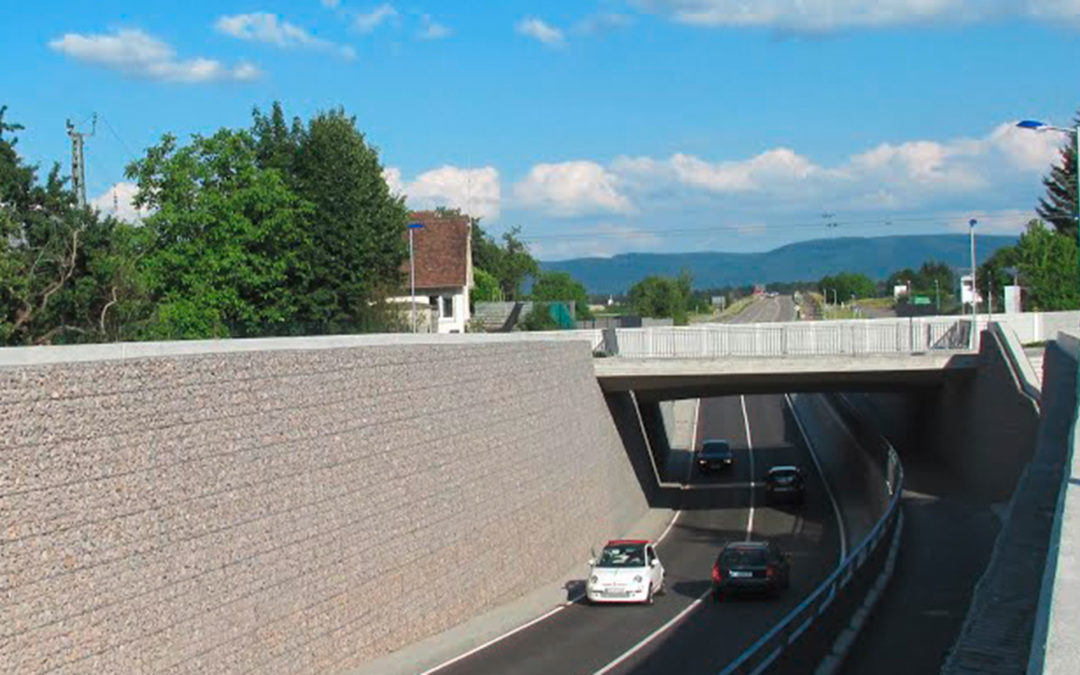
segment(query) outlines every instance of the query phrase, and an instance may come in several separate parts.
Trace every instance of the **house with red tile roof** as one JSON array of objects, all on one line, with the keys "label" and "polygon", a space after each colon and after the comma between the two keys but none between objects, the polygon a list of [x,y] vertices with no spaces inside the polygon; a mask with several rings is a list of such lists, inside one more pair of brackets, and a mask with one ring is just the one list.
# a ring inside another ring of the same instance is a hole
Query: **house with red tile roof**
[{"label": "house with red tile roof", "polygon": [[402,302],[412,302],[417,308],[418,332],[464,333],[470,318],[469,291],[473,285],[471,238],[471,222],[468,216],[434,211],[411,212],[409,223],[422,226],[410,230],[413,239],[412,267],[415,277],[415,296],[410,295],[410,260],[404,263],[405,296],[397,299]]}]

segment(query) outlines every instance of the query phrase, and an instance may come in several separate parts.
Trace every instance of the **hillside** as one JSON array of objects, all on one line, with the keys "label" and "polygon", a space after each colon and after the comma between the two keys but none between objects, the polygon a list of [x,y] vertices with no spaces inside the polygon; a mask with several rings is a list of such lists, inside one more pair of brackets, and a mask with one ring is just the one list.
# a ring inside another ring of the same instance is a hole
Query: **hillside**
[{"label": "hillside", "polygon": [[[620,293],[648,275],[675,276],[684,268],[692,274],[695,288],[712,288],[734,285],[795,281],[810,281],[841,272],[863,273],[875,280],[883,279],[896,270],[906,267],[917,268],[925,261],[933,259],[964,270],[969,267],[967,234],[951,235],[919,235],[866,238],[841,238],[812,240],[790,244],[765,253],[735,253],[713,252],[662,254],[630,253],[607,258],[584,258],[541,262],[542,270],[568,272],[583,283],[590,293]],[[1015,244],[1017,236],[977,236],[977,257],[980,263],[1001,247]]]}]

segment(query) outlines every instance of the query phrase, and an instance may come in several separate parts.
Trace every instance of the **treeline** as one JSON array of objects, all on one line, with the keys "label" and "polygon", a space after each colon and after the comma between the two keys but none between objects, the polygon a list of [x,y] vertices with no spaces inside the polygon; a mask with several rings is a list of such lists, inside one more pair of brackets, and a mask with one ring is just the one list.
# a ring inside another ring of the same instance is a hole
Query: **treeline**
[{"label": "treeline", "polygon": [[289,121],[277,102],[267,115],[255,108],[249,129],[222,129],[209,136],[194,135],[186,145],[168,134],[127,167],[126,176],[138,185],[134,205],[147,214],[140,224],[129,224],[76,205],[75,198],[55,165],[43,183],[16,152],[18,125],[5,122],[0,107],[0,342],[6,345],[340,333],[395,328],[401,317],[385,301],[402,288],[402,265],[408,255],[403,235],[408,215],[403,199],[388,192],[377,153],[356,128],[355,120],[339,109]]}]

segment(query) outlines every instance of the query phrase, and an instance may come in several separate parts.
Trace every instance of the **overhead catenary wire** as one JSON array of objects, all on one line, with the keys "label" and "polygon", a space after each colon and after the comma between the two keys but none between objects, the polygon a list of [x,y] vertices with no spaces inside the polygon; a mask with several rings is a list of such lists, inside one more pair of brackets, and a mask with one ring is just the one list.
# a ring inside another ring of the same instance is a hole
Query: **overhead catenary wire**
[{"label": "overhead catenary wire", "polygon": [[[668,228],[621,228],[614,230],[605,225],[578,227],[572,232],[553,233],[530,235],[526,231],[520,239],[525,242],[561,241],[603,238],[625,238],[637,236],[663,237],[672,235],[695,234],[715,232],[744,231],[747,226],[743,224],[715,224],[704,226]],[[832,231],[841,228],[876,226],[891,227],[898,224],[944,224],[961,218],[958,214],[940,215],[935,215],[841,220],[831,221],[828,230]],[[812,229],[823,229],[821,221],[796,222],[765,224],[764,229],[769,232],[781,232],[787,230]],[[1009,214],[999,215],[980,215],[980,222],[989,222],[1000,223],[1025,221],[1026,217]],[[865,236],[864,232],[857,236]]]}]

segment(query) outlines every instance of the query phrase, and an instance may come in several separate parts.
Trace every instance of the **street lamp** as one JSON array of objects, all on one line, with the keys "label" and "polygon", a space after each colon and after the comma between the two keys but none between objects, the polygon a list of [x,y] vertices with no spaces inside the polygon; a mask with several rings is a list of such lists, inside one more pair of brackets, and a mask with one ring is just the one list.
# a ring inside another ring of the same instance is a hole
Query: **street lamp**
[{"label": "street lamp", "polygon": [[971,293],[970,300],[972,315],[972,325],[971,342],[973,349],[976,343],[977,321],[977,293],[976,270],[975,245],[975,228],[977,224],[977,219],[971,218],[969,222],[970,261],[971,269]]},{"label": "street lamp", "polygon": [[1077,217],[1077,222],[1078,228],[1077,232],[1078,240],[1078,245],[1080,245],[1080,124],[1072,128],[1053,126],[1037,120],[1023,120],[1017,123],[1017,127],[1039,132],[1052,131],[1072,135],[1076,143],[1075,153],[1077,189],[1076,204],[1078,210]]},{"label": "street lamp", "polygon": [[423,228],[423,223],[416,222],[408,224],[409,236],[410,277],[410,305],[411,327],[413,333],[416,333],[416,316],[415,293],[415,271],[414,248],[414,231]]}]

